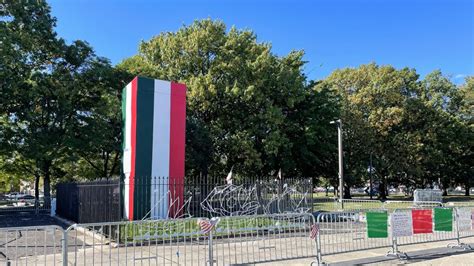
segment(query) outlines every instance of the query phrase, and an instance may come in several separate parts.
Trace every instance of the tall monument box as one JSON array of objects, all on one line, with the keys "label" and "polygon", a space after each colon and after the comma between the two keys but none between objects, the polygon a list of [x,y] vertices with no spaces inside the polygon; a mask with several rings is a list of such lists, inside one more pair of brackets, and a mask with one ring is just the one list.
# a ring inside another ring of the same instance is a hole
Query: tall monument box
[{"label": "tall monument box", "polygon": [[123,137],[123,171],[124,185],[122,198],[125,219],[138,220],[145,218],[158,219],[176,215],[175,212],[183,205],[184,195],[184,180],[186,101],[186,88],[185,84],[139,77],[135,77],[123,90],[122,95]]}]

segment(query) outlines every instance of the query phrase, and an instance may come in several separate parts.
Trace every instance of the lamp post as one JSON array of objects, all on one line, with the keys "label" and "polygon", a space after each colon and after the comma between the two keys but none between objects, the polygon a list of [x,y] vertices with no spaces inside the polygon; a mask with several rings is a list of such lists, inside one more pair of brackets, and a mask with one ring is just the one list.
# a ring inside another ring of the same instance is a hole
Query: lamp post
[{"label": "lamp post", "polygon": [[338,129],[338,152],[339,172],[339,198],[342,205],[342,202],[344,190],[343,185],[344,187],[343,172],[343,154],[342,133],[342,123],[341,119],[337,119],[339,120],[331,121],[330,124],[336,124]]}]

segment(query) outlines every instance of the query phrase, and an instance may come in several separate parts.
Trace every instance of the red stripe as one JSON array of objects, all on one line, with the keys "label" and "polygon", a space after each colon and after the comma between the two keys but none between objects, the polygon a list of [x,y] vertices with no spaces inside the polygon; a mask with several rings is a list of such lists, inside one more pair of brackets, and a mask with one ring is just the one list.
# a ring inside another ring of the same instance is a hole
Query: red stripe
[{"label": "red stripe", "polygon": [[432,230],[433,225],[432,220],[432,210],[412,210],[412,219],[413,233],[415,234],[430,233],[434,232]]},{"label": "red stripe", "polygon": [[201,227],[201,231],[204,233],[207,233],[211,231],[213,227],[213,226],[210,222],[206,220],[203,220],[199,222],[199,226]]},{"label": "red stripe", "polygon": [[137,87],[138,77],[135,77],[132,81],[132,87],[131,85],[132,90],[131,109],[132,118],[131,125],[131,170],[130,174],[129,197],[129,220],[133,221],[134,211],[134,186],[135,170],[136,148],[136,123],[137,119],[136,115],[137,105]]},{"label": "red stripe", "polygon": [[169,177],[170,191],[173,191],[169,202],[173,202],[177,199],[178,205],[172,210],[170,212],[171,217],[178,217],[175,215],[182,215],[176,213],[184,202],[184,191],[183,184],[184,186],[185,163],[185,138],[186,116],[186,86],[183,84],[173,82],[171,83],[170,126],[170,154]]}]

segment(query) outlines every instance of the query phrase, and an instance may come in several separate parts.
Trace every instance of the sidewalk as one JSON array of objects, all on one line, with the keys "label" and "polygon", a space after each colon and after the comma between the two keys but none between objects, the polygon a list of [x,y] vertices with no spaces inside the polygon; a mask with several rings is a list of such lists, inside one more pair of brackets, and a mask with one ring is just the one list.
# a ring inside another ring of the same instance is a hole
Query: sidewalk
[{"label": "sidewalk", "polygon": [[[395,258],[385,256],[390,248],[385,248],[368,250],[355,252],[351,252],[327,256],[323,256],[323,261],[328,264],[335,266],[358,265],[405,265],[405,264],[421,266],[436,265],[453,265],[457,266],[470,265],[474,265],[474,250],[470,251],[460,249],[446,248],[448,244],[453,243],[453,241],[445,241],[441,242],[437,242],[403,246],[399,247],[399,250],[408,253],[409,260],[401,261]],[[262,264],[263,265],[278,265],[282,266],[295,265],[310,265],[315,259],[302,259],[298,260],[276,261],[275,262]],[[463,242],[470,244],[474,249],[474,237],[463,239]]]}]

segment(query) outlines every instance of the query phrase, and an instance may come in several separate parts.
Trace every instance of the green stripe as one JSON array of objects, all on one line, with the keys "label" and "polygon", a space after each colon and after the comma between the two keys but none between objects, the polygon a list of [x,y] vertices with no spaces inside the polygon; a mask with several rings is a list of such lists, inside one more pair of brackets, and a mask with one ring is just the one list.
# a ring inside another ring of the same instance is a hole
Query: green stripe
[{"label": "green stripe", "polygon": [[448,208],[435,208],[434,211],[434,224],[435,222],[434,229],[436,231],[447,231],[451,232],[453,229],[452,225],[453,223],[453,214],[452,209]]},{"label": "green stripe", "polygon": [[134,219],[142,219],[150,211],[150,195],[152,163],[153,135],[153,122],[154,100],[154,80],[146,78],[139,77],[137,84],[137,116],[136,139],[135,181],[136,183],[134,195]]},{"label": "green stripe", "polygon": [[382,212],[366,212],[367,226],[368,238],[384,238],[388,237],[388,215],[386,211]]}]

